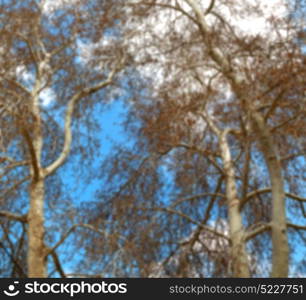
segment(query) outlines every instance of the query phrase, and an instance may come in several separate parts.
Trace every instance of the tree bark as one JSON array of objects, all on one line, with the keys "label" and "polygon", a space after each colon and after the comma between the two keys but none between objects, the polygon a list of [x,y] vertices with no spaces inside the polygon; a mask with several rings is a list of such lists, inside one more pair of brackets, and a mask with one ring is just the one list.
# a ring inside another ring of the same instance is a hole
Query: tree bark
[{"label": "tree bark", "polygon": [[44,179],[39,179],[41,180],[31,182],[29,194],[30,194],[30,208],[28,216],[28,277],[33,278],[42,278],[46,277],[46,250],[44,242],[44,206]]},{"label": "tree bark", "polygon": [[245,248],[245,241],[244,230],[241,216],[239,207],[240,203],[238,198],[236,185],[235,180],[235,174],[234,167],[232,162],[231,155],[226,135],[227,135],[227,131],[223,131],[219,137],[220,148],[223,161],[226,180],[226,192],[228,207],[228,213],[230,233],[231,245],[231,254],[233,274],[234,277],[250,277],[249,265],[248,260],[247,254]]},{"label": "tree bark", "polygon": [[226,194],[228,210],[229,228],[229,232],[231,244],[231,260],[233,277],[241,277],[245,278],[250,277],[249,263],[247,253],[245,247],[245,231],[243,226],[240,208],[240,201],[238,196],[235,178],[235,171],[232,159],[229,145],[227,140],[227,136],[231,129],[229,128],[221,131],[210,116],[204,111],[201,115],[208,125],[218,138],[219,146],[223,163],[225,180],[226,182]]},{"label": "tree bark", "polygon": [[28,216],[28,277],[33,278],[42,278],[46,277],[46,249],[44,241],[45,228],[44,221],[45,178],[41,162],[41,156],[43,144],[42,126],[39,103],[39,92],[41,85],[40,81],[37,79],[35,90],[34,88],[32,103],[32,113],[33,123],[29,125],[25,124],[21,130],[26,142],[31,162],[30,172],[31,174],[31,181],[29,189],[30,205]]},{"label": "tree bark", "polygon": [[229,81],[237,97],[243,104],[245,103],[247,108],[250,113],[255,128],[255,132],[258,134],[259,140],[268,170],[271,184],[272,194],[272,215],[271,219],[272,245],[272,268],[271,277],[288,277],[289,251],[286,222],[286,214],[284,185],[281,164],[277,154],[277,150],[271,134],[263,118],[259,112],[253,109],[252,104],[245,96],[241,89],[241,84],[243,80],[235,73],[225,55],[216,47],[207,40],[206,36],[209,36],[210,28],[206,22],[205,17],[198,2],[194,0],[186,0],[194,12],[197,18],[199,27],[202,33],[204,39],[209,49],[209,53],[214,62],[220,67],[224,75]]},{"label": "tree bark", "polygon": [[289,249],[287,232],[286,209],[284,183],[281,164],[274,141],[269,129],[261,115],[253,111],[252,116],[254,123],[255,130],[258,135],[261,148],[269,172],[271,185],[272,197],[272,210],[271,223],[272,245],[272,268],[271,277],[288,277],[289,255]]}]

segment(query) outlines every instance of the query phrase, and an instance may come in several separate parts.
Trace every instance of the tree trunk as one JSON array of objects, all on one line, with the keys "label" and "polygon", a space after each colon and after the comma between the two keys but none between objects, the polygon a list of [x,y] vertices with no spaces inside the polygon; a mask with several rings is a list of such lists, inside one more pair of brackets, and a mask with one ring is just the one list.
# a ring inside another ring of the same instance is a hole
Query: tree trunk
[{"label": "tree trunk", "polygon": [[30,278],[37,277],[46,277],[46,263],[44,239],[44,211],[43,207],[44,201],[44,179],[36,181],[32,181],[30,187],[30,208],[28,216],[28,275]]},{"label": "tree trunk", "polygon": [[244,230],[241,216],[240,212],[239,207],[240,202],[237,195],[237,191],[235,181],[235,174],[234,167],[232,162],[231,155],[228,143],[226,137],[227,131],[224,131],[219,138],[221,154],[223,161],[226,179],[226,192],[228,207],[228,212],[230,232],[231,246],[231,254],[233,273],[233,277],[250,277],[249,267],[247,254],[245,249]]},{"label": "tree trunk", "polygon": [[35,277],[39,277],[43,278],[46,277],[46,248],[44,242],[44,235],[45,231],[44,224],[44,212],[45,182],[45,178],[43,170],[41,166],[41,155],[43,144],[42,127],[38,97],[39,93],[40,83],[38,80],[33,98],[32,107],[32,115],[34,121],[32,125],[24,124],[24,128],[22,129],[24,137],[28,146],[28,150],[31,161],[31,166],[30,170],[31,176],[31,181],[29,193],[30,199],[30,205],[28,217],[28,276],[32,278]]},{"label": "tree trunk", "polygon": [[272,268],[271,277],[288,277],[289,255],[289,249],[287,233],[286,207],[284,185],[281,163],[279,159],[273,138],[262,117],[256,111],[252,115],[256,131],[258,133],[260,145],[262,150],[269,173],[272,193],[272,215],[271,220],[272,248]]}]

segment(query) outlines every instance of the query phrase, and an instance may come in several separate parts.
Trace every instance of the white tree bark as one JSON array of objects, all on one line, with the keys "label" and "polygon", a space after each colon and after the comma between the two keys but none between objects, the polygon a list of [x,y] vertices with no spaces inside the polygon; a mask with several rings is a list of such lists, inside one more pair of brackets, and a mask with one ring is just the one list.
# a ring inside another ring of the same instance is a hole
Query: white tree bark
[{"label": "white tree bark", "polygon": [[218,139],[221,156],[223,164],[226,184],[226,192],[228,212],[229,230],[231,245],[231,249],[232,269],[234,277],[250,277],[250,273],[247,253],[245,247],[245,230],[243,226],[240,208],[240,201],[238,196],[235,178],[235,171],[232,159],[229,145],[227,140],[227,136],[231,129],[220,130],[210,116],[205,111],[201,115],[215,134],[217,135]]},{"label": "white tree bark", "polygon": [[[211,58],[218,66],[231,85],[233,91],[241,102],[247,109],[254,124],[255,131],[258,137],[269,173],[272,192],[272,214],[271,218],[272,246],[272,268],[271,277],[288,277],[289,251],[287,232],[285,195],[281,164],[278,155],[278,151],[273,141],[272,135],[268,127],[260,113],[253,108],[252,104],[242,92],[240,88],[242,81],[238,75],[231,67],[225,55],[216,47],[207,41],[207,45]],[[205,17],[197,0],[186,0],[196,15],[199,27],[203,35],[204,40],[209,35],[210,29],[205,20]]]}]

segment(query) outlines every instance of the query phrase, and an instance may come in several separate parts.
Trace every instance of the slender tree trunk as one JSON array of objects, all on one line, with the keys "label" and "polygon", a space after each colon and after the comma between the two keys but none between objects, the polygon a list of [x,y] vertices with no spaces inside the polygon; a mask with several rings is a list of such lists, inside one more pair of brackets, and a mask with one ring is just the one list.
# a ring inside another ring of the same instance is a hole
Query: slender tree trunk
[{"label": "slender tree trunk", "polygon": [[46,248],[44,242],[44,232],[45,234],[44,216],[45,179],[41,165],[41,155],[43,144],[42,128],[39,104],[38,93],[40,86],[40,82],[38,81],[33,97],[32,108],[32,113],[33,123],[29,125],[25,124],[25,126],[22,130],[25,139],[28,146],[28,150],[31,160],[31,182],[29,190],[30,206],[28,216],[28,276],[32,278],[35,277],[39,277],[43,278],[46,277]]},{"label": "slender tree trunk", "polygon": [[44,210],[43,206],[44,202],[44,180],[39,180],[37,181],[32,181],[30,188],[30,208],[28,216],[28,276],[32,278],[35,277],[46,277],[46,265],[44,237]]},{"label": "slender tree trunk", "polygon": [[269,129],[265,123],[263,118],[257,112],[253,112],[253,118],[256,131],[258,134],[261,147],[269,172],[272,192],[272,215],[271,220],[272,248],[272,268],[271,277],[288,277],[289,255],[289,249],[287,231],[286,208],[285,198],[284,183],[282,172],[281,163],[279,159],[276,147]]},{"label": "slender tree trunk", "polygon": [[233,272],[233,277],[250,277],[249,267],[247,254],[245,249],[244,230],[241,216],[239,208],[240,200],[239,202],[235,181],[235,174],[234,167],[232,162],[231,155],[228,143],[226,137],[227,131],[223,131],[219,139],[221,154],[223,161],[226,179],[226,193],[228,205],[228,212],[230,232],[231,246],[231,253]]}]

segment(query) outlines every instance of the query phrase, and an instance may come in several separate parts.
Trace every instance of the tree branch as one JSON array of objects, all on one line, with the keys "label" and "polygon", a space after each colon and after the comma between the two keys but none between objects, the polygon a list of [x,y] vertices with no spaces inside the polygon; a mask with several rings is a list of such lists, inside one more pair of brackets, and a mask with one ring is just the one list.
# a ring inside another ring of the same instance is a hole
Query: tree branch
[{"label": "tree branch", "polygon": [[56,252],[55,251],[54,249],[50,254],[52,257],[55,267],[59,274],[60,274],[61,278],[67,278],[67,276],[64,271],[61,264],[58,256]]},{"label": "tree branch", "polygon": [[218,193],[202,193],[200,194],[199,194],[183,198],[178,199],[170,206],[173,208],[184,202],[188,201],[192,201],[197,199],[210,196],[210,197],[217,198],[217,197],[221,198],[226,199],[226,196],[224,194]]},{"label": "tree branch", "polygon": [[[256,190],[249,193],[247,195],[244,199],[244,200],[241,201],[240,206],[240,211],[244,206],[252,197],[253,197],[260,194],[269,193],[271,192],[271,188],[265,188],[257,190]],[[285,196],[294,200],[301,202],[306,202],[306,198],[301,197],[297,195],[290,193],[285,193]]]},{"label": "tree branch", "polygon": [[281,157],[280,160],[283,161],[292,159],[300,156],[304,156],[306,155],[306,151],[302,151],[304,152],[294,153],[296,154],[290,154],[286,156]]},{"label": "tree branch", "polygon": [[39,177],[40,179],[41,168],[40,168],[34,147],[31,137],[25,126],[19,125],[21,133],[25,140],[28,147],[29,153],[30,154],[33,171],[32,179],[33,177],[34,182],[38,181]]},{"label": "tree branch", "polygon": [[290,228],[292,228],[296,230],[306,230],[306,224],[305,226],[291,223],[287,223],[287,227]]},{"label": "tree branch", "polygon": [[[178,6],[174,6],[170,4],[158,3],[154,3],[154,6],[156,6],[168,9],[172,9],[181,13],[191,20],[196,24],[198,24],[197,20],[189,14],[183,9],[182,9],[178,3],[175,4]],[[141,5],[153,6],[151,2],[142,2]],[[136,6],[140,4],[136,3],[128,3],[127,5],[132,6]]]},{"label": "tree branch", "polygon": [[4,251],[10,258],[12,262],[14,265],[15,266],[16,266],[19,271],[20,276],[23,278],[27,278],[27,274],[24,271],[21,265],[18,260],[18,259],[15,258],[13,254],[9,252],[6,246],[0,241],[0,246]]},{"label": "tree branch", "polygon": [[[10,172],[10,170],[16,167],[25,166],[29,164],[31,162],[26,160],[27,161],[19,161],[13,162],[10,164],[1,169],[0,178],[4,177],[6,174]],[[1,162],[1,156],[0,158],[0,164]]]},{"label": "tree branch", "polygon": [[212,10],[213,9],[215,4],[215,0],[211,0],[210,4],[206,10],[204,14],[204,15],[208,15]]},{"label": "tree branch", "polygon": [[5,217],[11,220],[18,221],[23,223],[27,223],[27,214],[24,215],[20,215],[16,214],[6,211],[0,211],[0,217]]},{"label": "tree branch", "polygon": [[247,241],[253,238],[258,235],[267,231],[271,228],[271,224],[269,223],[265,223],[267,224],[256,224],[253,226],[251,227],[255,227],[255,228],[246,234],[245,241]]},{"label": "tree branch", "polygon": [[98,229],[89,224],[85,224],[81,223],[79,224],[75,224],[69,229],[67,231],[53,247],[48,249],[47,254],[45,255],[49,255],[57,249],[69,236],[76,228],[81,227],[89,229],[105,236],[106,234],[105,232]]},{"label": "tree branch", "polygon": [[4,192],[1,196],[0,194],[0,199],[2,198],[6,198],[6,195],[11,192],[11,191],[16,189],[17,187],[25,182],[31,178],[32,177],[28,176],[19,181],[14,184],[14,185],[10,187],[6,190]]},{"label": "tree branch", "polygon": [[208,226],[204,225],[199,222],[195,220],[194,220],[187,215],[179,211],[164,207],[155,207],[151,208],[143,208],[146,210],[153,210],[157,211],[166,212],[170,214],[174,214],[186,219],[187,220],[191,223],[196,225],[201,228],[201,229],[209,232],[224,239],[229,240],[228,236],[227,236],[220,232]]},{"label": "tree branch", "polygon": [[45,176],[49,176],[64,163],[68,156],[71,149],[72,137],[72,131],[71,127],[72,121],[72,117],[76,103],[82,98],[89,95],[94,93],[112,84],[112,82],[116,72],[117,72],[122,68],[125,58],[119,61],[110,73],[107,79],[92,87],[84,89],[74,95],[69,101],[66,113],[65,120],[64,132],[65,136],[64,141],[64,145],[62,151],[57,159],[47,167],[45,168],[44,173]]}]

